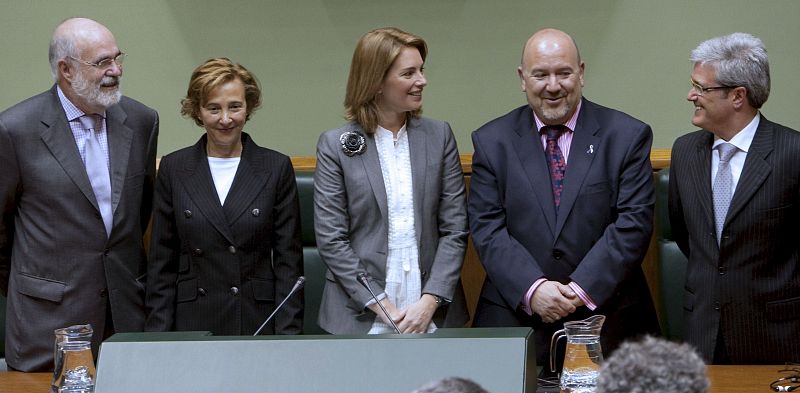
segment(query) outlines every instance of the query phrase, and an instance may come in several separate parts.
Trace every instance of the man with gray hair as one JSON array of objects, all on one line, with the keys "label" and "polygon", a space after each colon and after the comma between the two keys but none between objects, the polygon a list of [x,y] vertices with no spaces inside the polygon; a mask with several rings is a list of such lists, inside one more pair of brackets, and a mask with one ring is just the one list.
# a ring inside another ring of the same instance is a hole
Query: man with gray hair
[{"label": "man with gray hair", "polygon": [[142,238],[150,216],[159,117],[155,111],[121,94],[120,85],[124,57],[112,33],[98,22],[83,18],[71,18],[60,24],[53,33],[49,57],[55,84],[50,90],[30,98],[0,113],[0,208],[0,291],[7,296],[6,359],[9,369],[24,371],[53,370],[53,329],[88,323],[95,329],[91,345],[96,356],[100,341],[116,332],[142,331],[145,319],[143,278],[146,264]]},{"label": "man with gray hair", "polygon": [[686,344],[680,344],[648,336],[641,341],[623,343],[602,366],[599,374],[595,392],[600,393],[706,393],[711,385],[705,373],[705,364],[692,347]]},{"label": "man with gray hair", "polygon": [[697,349],[706,362],[717,364],[775,364],[800,360],[800,244],[796,235],[800,214],[800,133],[766,119],[759,110],[767,100],[771,88],[767,52],[761,40],[749,34],[734,33],[702,42],[692,53],[693,70],[687,99],[695,106],[691,122],[702,129],[677,138],[672,149],[669,189],[669,210],[672,233],[688,262],[684,296],[685,340]]}]

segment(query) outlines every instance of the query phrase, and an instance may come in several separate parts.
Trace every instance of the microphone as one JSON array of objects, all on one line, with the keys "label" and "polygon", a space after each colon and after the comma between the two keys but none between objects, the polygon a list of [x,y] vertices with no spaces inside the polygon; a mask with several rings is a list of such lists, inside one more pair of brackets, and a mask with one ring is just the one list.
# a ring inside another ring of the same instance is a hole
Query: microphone
[{"label": "microphone", "polygon": [[256,331],[252,336],[257,336],[267,324],[275,315],[282,307],[289,298],[298,290],[303,287],[305,280],[305,276],[300,276],[297,280],[293,287],[283,300],[273,311],[266,319]]},{"label": "microphone", "polygon": [[366,288],[378,305],[384,314],[390,322],[394,329],[398,334],[402,334],[399,329],[393,320],[388,312],[377,298],[376,294],[372,290],[369,284],[366,273],[360,271],[357,275],[357,280],[360,284]]}]

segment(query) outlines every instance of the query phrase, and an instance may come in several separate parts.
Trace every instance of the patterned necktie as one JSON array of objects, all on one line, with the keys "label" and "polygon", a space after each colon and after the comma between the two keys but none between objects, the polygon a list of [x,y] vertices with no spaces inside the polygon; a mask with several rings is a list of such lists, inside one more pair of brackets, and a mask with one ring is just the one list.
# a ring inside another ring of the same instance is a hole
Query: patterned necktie
[{"label": "patterned necktie", "polygon": [[88,114],[81,117],[79,120],[87,131],[87,135],[85,146],[85,167],[97,201],[107,234],[110,236],[113,222],[113,215],[111,203],[111,187],[108,163],[106,156],[102,149],[97,135],[100,131],[102,127],[97,127],[98,121],[103,121],[96,115],[90,115]]},{"label": "patterned necktie", "polygon": [[732,196],[733,184],[733,178],[730,167],[729,161],[733,155],[738,149],[733,145],[729,143],[724,143],[718,146],[719,156],[719,163],[717,173],[713,185],[713,199],[717,240],[719,245],[720,244],[723,227],[729,207]]},{"label": "patterned necktie", "polygon": [[553,126],[546,126],[542,128],[542,132],[546,137],[546,153],[556,211],[560,205],[560,198],[563,188],[563,181],[566,168],[566,163],[562,152],[557,142],[562,133],[566,131],[566,127],[562,125],[557,125]]}]

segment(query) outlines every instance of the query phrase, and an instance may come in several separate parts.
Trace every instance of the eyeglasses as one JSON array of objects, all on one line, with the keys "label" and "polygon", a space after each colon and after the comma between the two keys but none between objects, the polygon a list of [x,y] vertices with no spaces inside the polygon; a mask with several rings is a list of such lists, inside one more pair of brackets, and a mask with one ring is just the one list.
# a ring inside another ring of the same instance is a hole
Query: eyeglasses
[{"label": "eyeglasses", "polygon": [[779,372],[785,372],[794,373],[794,375],[779,378],[771,383],[770,386],[771,390],[777,392],[787,392],[800,391],[800,365],[793,363],[787,363],[785,369],[779,370]]},{"label": "eyeglasses", "polygon": [[704,96],[705,93],[716,90],[727,89],[731,89],[736,88],[741,86],[723,86],[725,85],[720,86],[704,87],[693,80],[690,79],[691,89],[692,92],[699,96]]},{"label": "eyeglasses", "polygon": [[121,67],[126,57],[126,54],[121,52],[116,57],[112,58],[106,58],[96,63],[89,62],[72,56],[66,56],[76,61],[92,67],[99,68],[97,69],[105,70],[111,67],[112,63],[116,63],[117,66]]}]

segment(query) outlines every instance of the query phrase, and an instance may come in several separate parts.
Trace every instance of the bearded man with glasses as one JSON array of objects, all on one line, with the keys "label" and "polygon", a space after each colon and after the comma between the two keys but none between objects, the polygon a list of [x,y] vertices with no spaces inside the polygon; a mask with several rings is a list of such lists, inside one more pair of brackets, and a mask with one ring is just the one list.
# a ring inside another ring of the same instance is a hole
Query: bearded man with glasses
[{"label": "bearded man with glasses", "polygon": [[92,343],[95,359],[100,342],[115,332],[142,331],[145,318],[143,280],[146,264],[142,237],[150,217],[159,117],[154,110],[121,94],[120,85],[125,54],[121,52],[112,33],[98,22],[83,18],[70,18],[56,28],[51,39],[49,57],[55,85],[49,90],[26,100],[0,113],[0,212],[0,291],[7,296],[6,359],[9,369],[23,371],[53,370],[53,329],[88,323],[94,328]]}]

